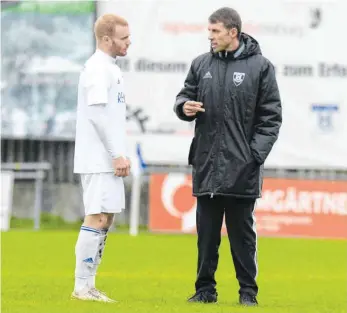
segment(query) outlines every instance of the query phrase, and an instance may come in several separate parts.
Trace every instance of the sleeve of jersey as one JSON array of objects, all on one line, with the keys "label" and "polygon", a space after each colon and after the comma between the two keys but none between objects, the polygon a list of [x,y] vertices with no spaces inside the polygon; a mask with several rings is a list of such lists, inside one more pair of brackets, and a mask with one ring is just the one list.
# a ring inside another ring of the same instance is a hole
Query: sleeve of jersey
[{"label": "sleeve of jersey", "polygon": [[108,95],[111,84],[110,80],[106,71],[102,69],[92,70],[86,73],[85,83],[86,93],[86,101],[88,105],[104,104],[109,102]]},{"label": "sleeve of jersey", "polygon": [[91,123],[95,129],[99,137],[105,148],[108,152],[112,158],[115,158],[126,155],[125,147],[123,142],[121,142],[117,135],[117,125],[111,119],[107,109],[107,103],[100,104],[88,105],[87,110],[88,118]]}]

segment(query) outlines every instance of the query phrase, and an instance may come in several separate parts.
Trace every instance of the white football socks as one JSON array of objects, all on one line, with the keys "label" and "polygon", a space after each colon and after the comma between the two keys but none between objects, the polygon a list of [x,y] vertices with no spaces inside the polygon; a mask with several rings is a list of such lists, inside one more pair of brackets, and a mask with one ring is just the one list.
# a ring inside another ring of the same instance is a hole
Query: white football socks
[{"label": "white football socks", "polygon": [[84,226],[82,224],[80,231],[78,239],[75,248],[76,261],[75,276],[75,291],[78,292],[80,291],[88,285],[90,280],[95,278],[94,268],[99,250],[99,246],[101,231],[93,228]]},{"label": "white football socks", "polygon": [[98,250],[95,259],[94,265],[92,269],[92,275],[89,277],[88,282],[88,286],[92,288],[95,288],[95,278],[97,270],[101,262],[102,257],[106,242],[107,237],[108,229],[104,229],[100,231],[98,245]]}]

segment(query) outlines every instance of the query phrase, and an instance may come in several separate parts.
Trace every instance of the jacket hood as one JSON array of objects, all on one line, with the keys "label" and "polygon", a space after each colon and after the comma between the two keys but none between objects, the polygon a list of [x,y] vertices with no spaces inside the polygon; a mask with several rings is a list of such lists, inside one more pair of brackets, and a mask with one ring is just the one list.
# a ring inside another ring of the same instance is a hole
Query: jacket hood
[{"label": "jacket hood", "polygon": [[231,53],[226,51],[214,52],[211,48],[211,53],[215,56],[224,59],[242,59],[247,58],[253,55],[260,54],[262,54],[259,44],[256,39],[255,39],[251,36],[247,34],[242,32],[240,38],[240,44],[239,48],[235,51]]}]

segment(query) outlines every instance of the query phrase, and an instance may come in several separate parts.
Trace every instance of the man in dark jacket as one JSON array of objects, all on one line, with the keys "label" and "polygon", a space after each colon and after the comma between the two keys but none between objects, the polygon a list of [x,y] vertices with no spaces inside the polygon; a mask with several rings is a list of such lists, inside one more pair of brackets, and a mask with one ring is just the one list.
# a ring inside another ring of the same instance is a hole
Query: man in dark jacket
[{"label": "man in dark jacket", "polygon": [[281,102],[273,65],[262,54],[257,41],[249,35],[241,32],[241,20],[239,14],[231,8],[220,8],[209,17],[209,39],[211,43],[211,51],[201,55],[194,59],[182,89],[177,96],[174,110],[179,118],[185,121],[195,121],[195,134],[189,152],[189,163],[193,168],[193,195],[197,197],[198,264],[195,295],[190,298],[189,302],[217,302],[215,274],[218,263],[218,251],[221,240],[221,230],[224,214],[236,276],[240,284],[239,297],[240,304],[252,306],[257,304],[258,287],[256,282],[257,272],[257,239],[254,216],[255,200],[261,196],[263,164],[277,139],[282,121]]}]

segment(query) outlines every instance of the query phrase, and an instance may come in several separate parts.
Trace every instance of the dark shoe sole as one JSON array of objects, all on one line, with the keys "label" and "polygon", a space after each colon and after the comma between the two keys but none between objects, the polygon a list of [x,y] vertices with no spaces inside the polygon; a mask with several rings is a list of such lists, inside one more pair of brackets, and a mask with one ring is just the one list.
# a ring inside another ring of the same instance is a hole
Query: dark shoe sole
[{"label": "dark shoe sole", "polygon": [[206,304],[211,303],[216,303],[217,301],[217,296],[213,294],[204,295],[204,296],[197,294],[186,300],[190,303],[202,303]]},{"label": "dark shoe sole", "polygon": [[205,301],[192,300],[188,299],[187,302],[192,303],[199,303],[208,304],[217,303],[217,300]]},{"label": "dark shoe sole", "polygon": [[253,306],[258,306],[258,302],[256,300],[255,302],[251,301],[239,301],[239,305],[242,306],[252,307]]}]

